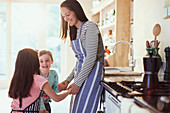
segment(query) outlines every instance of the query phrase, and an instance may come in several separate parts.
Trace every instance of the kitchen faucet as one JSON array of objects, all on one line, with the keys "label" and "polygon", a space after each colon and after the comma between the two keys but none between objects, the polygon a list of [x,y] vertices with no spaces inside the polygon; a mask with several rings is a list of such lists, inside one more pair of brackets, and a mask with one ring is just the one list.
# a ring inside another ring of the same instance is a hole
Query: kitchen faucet
[{"label": "kitchen faucet", "polygon": [[135,63],[133,49],[132,44],[126,41],[120,41],[116,42],[116,43],[113,47],[112,52],[113,54],[115,46],[120,43],[125,43],[129,45],[130,49],[130,54],[129,67],[131,67],[131,70],[134,71]]}]

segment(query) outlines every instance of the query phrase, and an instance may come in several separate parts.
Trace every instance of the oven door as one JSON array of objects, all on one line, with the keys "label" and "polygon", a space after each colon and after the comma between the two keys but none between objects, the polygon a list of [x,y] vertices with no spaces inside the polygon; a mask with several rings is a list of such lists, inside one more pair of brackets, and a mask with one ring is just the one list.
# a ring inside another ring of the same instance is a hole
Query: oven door
[{"label": "oven door", "polygon": [[104,108],[104,112],[107,113],[120,113],[121,111],[120,107],[121,109],[121,102],[114,96],[105,90],[105,95],[104,99],[105,97]]}]

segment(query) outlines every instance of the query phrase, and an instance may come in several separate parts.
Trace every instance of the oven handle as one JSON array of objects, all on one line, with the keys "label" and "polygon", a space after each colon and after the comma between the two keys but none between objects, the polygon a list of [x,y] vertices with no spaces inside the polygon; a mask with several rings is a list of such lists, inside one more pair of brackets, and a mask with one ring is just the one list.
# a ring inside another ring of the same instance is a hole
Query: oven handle
[{"label": "oven handle", "polygon": [[103,81],[99,81],[101,82],[99,84],[105,88],[110,94],[116,97],[118,96],[122,96],[122,94],[117,92],[108,85],[106,85],[108,84]]},{"label": "oven handle", "polygon": [[120,108],[121,106],[120,102],[116,101],[110,94],[108,97],[116,106]]}]

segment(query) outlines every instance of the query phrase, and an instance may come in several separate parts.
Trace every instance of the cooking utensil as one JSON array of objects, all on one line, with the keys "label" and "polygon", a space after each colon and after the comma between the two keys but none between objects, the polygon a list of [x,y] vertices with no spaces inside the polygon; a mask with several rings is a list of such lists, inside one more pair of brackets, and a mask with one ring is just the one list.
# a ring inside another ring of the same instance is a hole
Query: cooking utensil
[{"label": "cooking utensil", "polygon": [[158,24],[156,24],[153,29],[153,33],[155,37],[154,40],[156,40],[156,37],[160,34],[161,30],[161,26]]},{"label": "cooking utensil", "polygon": [[149,41],[147,39],[146,44],[146,48],[150,48]]},{"label": "cooking utensil", "polygon": [[158,48],[158,40],[155,40],[155,45],[154,43],[155,48]]},{"label": "cooking utensil", "polygon": [[150,48],[158,48],[159,43],[160,45],[160,40],[158,43],[157,36],[160,34],[161,30],[161,26],[158,24],[156,24],[153,29],[153,34],[155,37],[153,38],[155,39],[151,41],[150,44]]},{"label": "cooking utensil", "polygon": [[157,48],[158,46],[158,40],[152,40],[150,43],[150,48]]},{"label": "cooking utensil", "polygon": [[159,40],[158,43],[157,48],[159,46],[160,42]]}]

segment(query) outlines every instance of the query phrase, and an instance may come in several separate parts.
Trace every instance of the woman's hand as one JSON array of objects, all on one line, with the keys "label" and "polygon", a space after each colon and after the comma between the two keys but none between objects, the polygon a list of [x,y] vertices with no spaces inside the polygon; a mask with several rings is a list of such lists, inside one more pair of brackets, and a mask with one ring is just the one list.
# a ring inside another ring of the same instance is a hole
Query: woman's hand
[{"label": "woman's hand", "polygon": [[65,80],[66,81],[64,81],[57,85],[57,87],[60,92],[67,89],[67,87],[69,83],[69,82]]},{"label": "woman's hand", "polygon": [[77,94],[79,92],[80,88],[80,87],[76,85],[74,83],[70,85],[69,86],[67,89],[71,89],[71,94]]}]

